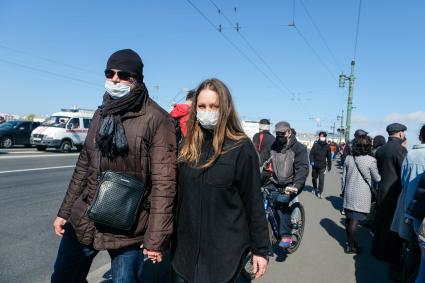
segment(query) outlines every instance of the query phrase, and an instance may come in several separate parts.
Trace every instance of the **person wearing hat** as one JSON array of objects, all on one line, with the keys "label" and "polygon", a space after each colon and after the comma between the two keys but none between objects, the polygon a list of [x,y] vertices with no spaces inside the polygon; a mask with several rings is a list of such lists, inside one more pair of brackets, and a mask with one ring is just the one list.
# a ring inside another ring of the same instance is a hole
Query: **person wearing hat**
[{"label": "person wearing hat", "polygon": [[400,259],[402,246],[403,242],[399,235],[391,231],[390,228],[397,205],[398,198],[402,189],[401,176],[401,172],[402,164],[407,154],[407,150],[402,145],[405,140],[405,136],[406,126],[398,123],[387,125],[386,129],[389,135],[388,142],[376,151],[376,156],[378,169],[381,176],[381,180],[378,186],[376,216],[374,230],[375,235],[372,246],[372,253],[377,259],[385,261],[392,265],[391,276],[399,273]]},{"label": "person wearing hat", "polygon": [[289,203],[298,195],[302,192],[309,172],[308,156],[306,146],[297,141],[296,137],[293,135],[291,127],[288,122],[282,121],[275,125],[276,139],[271,148],[271,159],[272,175],[270,178],[271,183],[268,186],[269,191],[272,192],[272,197],[274,204],[277,209],[279,221],[279,234],[281,238],[279,245],[284,250],[292,245],[291,229],[291,216],[288,210]]},{"label": "person wearing hat", "polygon": [[[332,167],[332,161],[331,150],[329,145],[326,141],[327,133],[323,131],[319,133],[319,140],[315,142],[310,152],[309,159],[310,157],[310,163],[312,167],[312,181],[315,194],[318,198],[322,198],[322,192],[323,194],[325,176],[326,170],[330,171]],[[317,182],[318,177],[319,179],[319,186]]]},{"label": "person wearing hat", "polygon": [[[84,145],[78,160],[68,188],[53,225],[55,233],[62,238],[50,282],[85,282],[93,259],[100,250],[108,250],[111,259],[112,282],[140,282],[144,260],[149,258],[153,263],[160,262],[164,251],[168,246],[173,230],[173,202],[175,195],[176,171],[176,145],[175,128],[170,116],[149,97],[148,91],[143,81],[143,63],[138,54],[129,48],[113,53],[108,60],[105,72],[105,91],[102,104],[95,113]],[[99,174],[108,170],[126,174],[139,180],[147,186],[149,205],[144,205],[136,212],[136,222],[128,232],[98,224],[89,219],[86,212],[95,198]]]},{"label": "person wearing hat", "polygon": [[369,133],[361,129],[357,129],[354,134],[354,139],[348,142],[344,148],[342,159],[344,161],[347,156],[352,155],[352,147],[355,139],[362,136],[367,136],[368,134]]},{"label": "person wearing hat", "polygon": [[260,156],[260,165],[264,164],[270,157],[270,152],[272,144],[275,142],[275,138],[270,132],[270,121],[267,119],[261,119],[259,125],[259,133],[256,133],[253,138],[253,142]]}]

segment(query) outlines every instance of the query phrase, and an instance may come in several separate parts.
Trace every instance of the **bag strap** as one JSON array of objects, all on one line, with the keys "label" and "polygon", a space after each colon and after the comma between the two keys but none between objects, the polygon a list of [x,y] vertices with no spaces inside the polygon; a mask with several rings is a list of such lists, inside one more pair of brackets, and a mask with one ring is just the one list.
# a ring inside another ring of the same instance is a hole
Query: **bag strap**
[{"label": "bag strap", "polygon": [[260,132],[259,139],[259,144],[257,149],[259,153],[260,151],[261,153],[261,146],[263,141],[264,135],[264,133],[262,132]]},{"label": "bag strap", "polygon": [[372,191],[372,187],[371,186],[363,174],[361,170],[360,170],[356,161],[356,159],[353,155],[354,162],[356,166],[356,167],[363,179],[367,184]]}]

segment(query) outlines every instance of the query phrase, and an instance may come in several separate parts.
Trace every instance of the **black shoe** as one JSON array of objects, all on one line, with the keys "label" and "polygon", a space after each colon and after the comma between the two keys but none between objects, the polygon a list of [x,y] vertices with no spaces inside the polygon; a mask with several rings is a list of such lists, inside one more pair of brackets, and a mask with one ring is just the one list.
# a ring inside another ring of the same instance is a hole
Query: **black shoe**
[{"label": "black shoe", "polygon": [[356,248],[356,246],[350,246],[347,242],[344,252],[347,254],[360,254],[361,252],[361,248]]}]

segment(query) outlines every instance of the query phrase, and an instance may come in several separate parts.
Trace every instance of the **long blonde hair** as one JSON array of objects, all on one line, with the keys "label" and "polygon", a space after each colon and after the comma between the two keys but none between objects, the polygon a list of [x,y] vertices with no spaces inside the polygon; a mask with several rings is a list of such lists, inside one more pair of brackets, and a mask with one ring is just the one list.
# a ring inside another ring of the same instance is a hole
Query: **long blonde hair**
[{"label": "long blonde hair", "polygon": [[211,166],[217,159],[220,155],[224,153],[223,146],[225,138],[227,138],[235,141],[239,141],[247,137],[242,128],[233,103],[232,97],[228,88],[223,82],[213,77],[202,82],[197,89],[193,101],[190,116],[186,124],[187,128],[187,133],[184,144],[179,153],[178,162],[188,163],[189,166],[197,168],[204,142],[204,134],[196,117],[198,96],[203,89],[208,89],[217,93],[219,97],[219,116],[217,124],[214,129],[213,134],[213,154],[209,160],[199,168],[206,168]]}]

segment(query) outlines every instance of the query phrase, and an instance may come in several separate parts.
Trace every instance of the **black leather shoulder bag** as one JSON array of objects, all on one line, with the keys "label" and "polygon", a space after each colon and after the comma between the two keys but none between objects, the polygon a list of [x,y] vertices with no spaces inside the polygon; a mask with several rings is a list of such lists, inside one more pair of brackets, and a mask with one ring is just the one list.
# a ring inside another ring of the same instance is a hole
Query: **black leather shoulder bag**
[{"label": "black leather shoulder bag", "polygon": [[[128,231],[133,228],[142,204],[147,195],[147,190],[145,184],[139,180],[122,172],[107,171],[101,172],[100,166],[100,154],[98,154],[99,164],[98,171],[99,169],[97,188],[95,197],[87,212],[87,215],[89,219],[98,224],[104,225],[116,229]],[[144,204],[145,208],[148,205]]]}]

